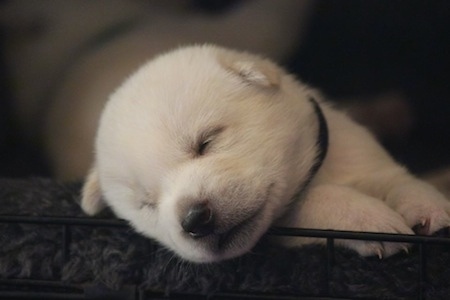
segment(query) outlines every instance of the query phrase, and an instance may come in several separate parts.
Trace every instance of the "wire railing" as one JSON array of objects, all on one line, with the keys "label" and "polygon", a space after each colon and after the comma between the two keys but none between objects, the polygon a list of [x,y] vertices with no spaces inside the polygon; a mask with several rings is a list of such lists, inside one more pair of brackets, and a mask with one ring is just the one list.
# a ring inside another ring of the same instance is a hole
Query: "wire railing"
[{"label": "wire railing", "polygon": [[[336,265],[335,254],[335,243],[337,239],[372,241],[406,243],[417,245],[418,249],[417,288],[417,299],[426,300],[425,291],[427,280],[427,246],[432,245],[441,245],[450,248],[450,238],[429,236],[360,232],[290,228],[272,228],[267,234],[277,236],[326,238],[326,275],[327,281],[325,294],[317,297],[304,297],[289,295],[274,295],[238,293],[217,293],[210,295],[171,294],[170,297],[161,293],[141,289],[135,285],[125,285],[118,290],[111,290],[97,286],[67,284],[59,281],[18,279],[0,279],[0,299],[124,299],[128,300],[161,299],[298,299],[343,299],[341,298],[333,298],[333,289],[331,284],[333,271]],[[129,227],[124,220],[74,217],[52,217],[30,216],[0,215],[0,224],[26,224],[55,225],[60,226],[62,232],[61,239],[63,263],[70,261],[70,245],[72,241],[72,227],[77,226],[104,227]],[[351,298],[355,300],[364,298]]]}]

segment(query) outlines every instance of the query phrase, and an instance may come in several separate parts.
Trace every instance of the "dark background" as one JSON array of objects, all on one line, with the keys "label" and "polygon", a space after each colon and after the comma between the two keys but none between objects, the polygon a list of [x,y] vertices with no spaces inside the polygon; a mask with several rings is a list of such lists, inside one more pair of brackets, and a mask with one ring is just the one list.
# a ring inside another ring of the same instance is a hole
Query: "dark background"
[{"label": "dark background", "polygon": [[[328,96],[337,98],[375,94],[392,89],[398,89],[404,92],[409,100],[416,118],[412,131],[396,142],[385,142],[389,150],[400,162],[405,164],[415,172],[421,172],[450,164],[450,100],[450,53],[450,1],[425,0],[417,1],[383,0],[364,0],[356,1],[324,0],[318,2],[306,39],[302,40],[295,54],[286,62],[287,67],[306,82],[320,88]],[[10,177],[49,176],[49,172],[38,148],[26,142],[22,137],[12,113],[11,80],[8,75],[3,55],[4,39],[0,38],[0,175]],[[237,1],[197,1],[199,9],[205,9],[214,13],[219,13]]]},{"label": "dark background", "polygon": [[306,81],[318,86],[328,94],[334,97],[353,96],[375,93],[390,89],[399,89],[403,91],[411,103],[416,118],[416,122],[411,132],[400,141],[386,145],[396,158],[416,172],[442,167],[450,162],[450,10],[450,1],[343,1],[334,0],[320,2],[304,46],[293,60],[292,67]]}]

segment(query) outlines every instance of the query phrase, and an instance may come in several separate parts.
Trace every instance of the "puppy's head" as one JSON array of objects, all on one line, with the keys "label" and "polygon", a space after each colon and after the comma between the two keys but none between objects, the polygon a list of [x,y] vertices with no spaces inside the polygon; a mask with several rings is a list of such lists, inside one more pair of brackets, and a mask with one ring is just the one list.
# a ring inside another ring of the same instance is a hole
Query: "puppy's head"
[{"label": "puppy's head", "polygon": [[318,126],[314,110],[308,100],[311,92],[274,64],[259,57],[207,45],[182,48],[163,55],[146,64],[125,82],[111,97],[102,114],[96,142],[96,160],[84,187],[82,205],[86,213],[95,214],[107,203],[119,217],[129,221],[136,230],[159,241],[185,259],[197,262],[211,262],[234,257],[250,250],[272,223],[283,214],[293,197],[306,180],[315,161],[318,151],[316,141]]}]

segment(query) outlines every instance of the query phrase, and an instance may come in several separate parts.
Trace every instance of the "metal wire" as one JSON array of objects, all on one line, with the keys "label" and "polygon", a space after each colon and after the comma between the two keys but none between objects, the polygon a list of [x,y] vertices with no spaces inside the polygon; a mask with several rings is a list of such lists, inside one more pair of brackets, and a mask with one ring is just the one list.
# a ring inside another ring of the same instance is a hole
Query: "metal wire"
[{"label": "metal wire", "polygon": [[[313,237],[326,239],[326,274],[327,278],[326,295],[332,297],[333,293],[331,284],[333,271],[335,264],[335,239],[342,239],[410,243],[417,244],[419,248],[418,289],[418,299],[425,299],[426,268],[427,256],[427,244],[450,245],[450,238],[411,235],[345,231],[290,228],[272,228],[267,234],[278,236]],[[109,294],[105,297],[89,295],[89,288],[82,288],[78,286],[64,284],[60,282],[18,279],[1,279],[0,284],[0,299],[112,299]],[[47,217],[0,215],[0,223],[17,223],[26,224],[59,225],[62,230],[62,250],[64,263],[70,259],[71,230],[72,226],[128,227],[127,222],[116,219],[104,219],[69,217]],[[218,293],[209,297],[198,295],[172,295],[168,298],[164,295],[158,294],[150,294],[146,291],[139,290],[136,286],[128,285],[113,299],[201,299],[317,299],[337,299],[339,298],[309,297],[305,298],[289,296],[255,295],[246,294]],[[17,287],[12,291],[11,286]]]}]

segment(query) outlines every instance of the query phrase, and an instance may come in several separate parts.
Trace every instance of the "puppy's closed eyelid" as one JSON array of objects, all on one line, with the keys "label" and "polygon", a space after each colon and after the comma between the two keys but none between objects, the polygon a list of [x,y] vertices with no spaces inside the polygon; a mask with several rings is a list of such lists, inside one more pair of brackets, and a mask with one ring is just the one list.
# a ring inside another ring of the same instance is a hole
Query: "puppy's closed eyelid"
[{"label": "puppy's closed eyelid", "polygon": [[154,203],[145,202],[141,202],[139,208],[142,209],[148,208],[150,209],[154,209],[156,206],[156,204]]},{"label": "puppy's closed eyelid", "polygon": [[204,141],[199,143],[197,151],[197,155],[202,156],[200,155],[204,155],[206,151],[212,140],[210,139],[208,139]]},{"label": "puppy's closed eyelid", "polygon": [[201,156],[205,154],[208,149],[208,148],[217,136],[219,134],[224,130],[224,127],[218,127],[210,131],[205,131],[205,133],[201,135],[198,141],[196,146],[195,151],[196,156]]}]

